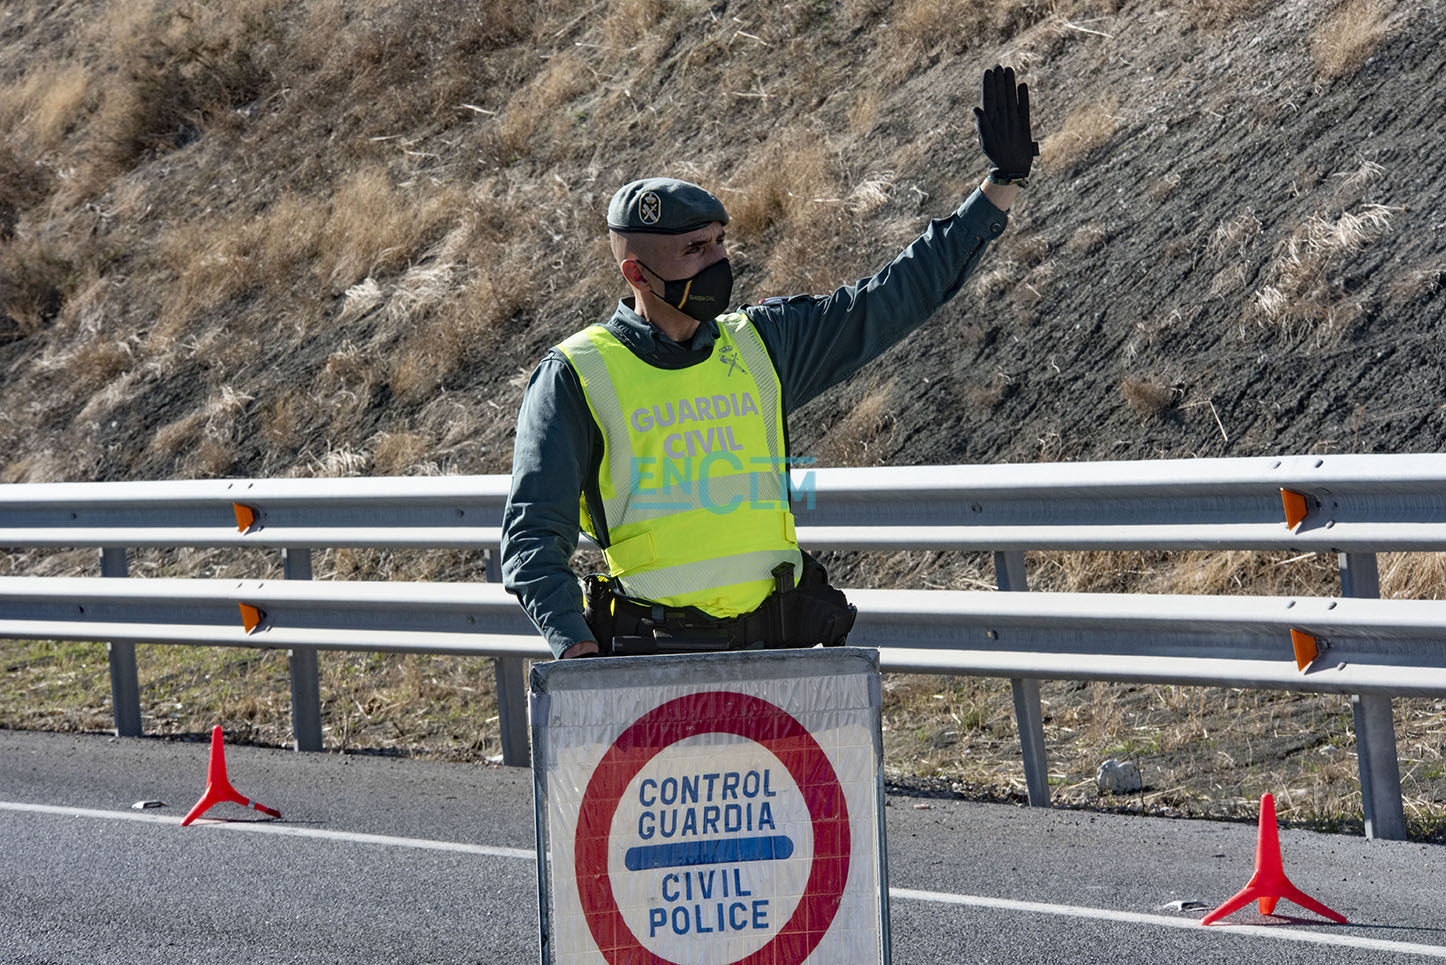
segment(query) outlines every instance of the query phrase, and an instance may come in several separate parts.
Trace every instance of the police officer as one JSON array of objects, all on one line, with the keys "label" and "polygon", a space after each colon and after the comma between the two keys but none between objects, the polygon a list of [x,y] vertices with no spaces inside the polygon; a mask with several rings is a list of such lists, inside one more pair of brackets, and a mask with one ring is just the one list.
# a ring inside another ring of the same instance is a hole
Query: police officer
[{"label": "police officer", "polygon": [[[876,275],[825,295],[800,295],[731,311],[732,277],[726,246],[727,213],[719,199],[697,185],[665,177],[634,181],[617,190],[607,211],[612,253],[631,292],[607,321],[574,334],[546,354],[532,376],[519,412],[510,495],[503,526],[502,571],[504,580],[559,658],[668,649],[710,649],[842,642],[853,614],[797,542],[786,489],[785,417],[907,336],[956,293],[997,235],[1038,150],[1031,138],[1028,93],[1010,68],[995,67],[984,74],[982,104],[974,110],[980,146],[992,165],[988,178],[950,216],[937,221]],[[589,583],[588,602],[569,565],[581,527],[603,546],[609,573]]]}]

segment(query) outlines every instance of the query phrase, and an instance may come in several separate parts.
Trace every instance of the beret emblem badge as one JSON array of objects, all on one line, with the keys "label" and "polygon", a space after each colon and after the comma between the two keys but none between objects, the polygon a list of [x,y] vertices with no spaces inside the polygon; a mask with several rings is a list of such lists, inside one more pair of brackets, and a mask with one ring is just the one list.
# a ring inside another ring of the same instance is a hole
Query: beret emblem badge
[{"label": "beret emblem badge", "polygon": [[649,225],[656,225],[661,219],[661,200],[655,192],[650,191],[643,194],[639,200],[638,205],[639,217],[642,223]]}]

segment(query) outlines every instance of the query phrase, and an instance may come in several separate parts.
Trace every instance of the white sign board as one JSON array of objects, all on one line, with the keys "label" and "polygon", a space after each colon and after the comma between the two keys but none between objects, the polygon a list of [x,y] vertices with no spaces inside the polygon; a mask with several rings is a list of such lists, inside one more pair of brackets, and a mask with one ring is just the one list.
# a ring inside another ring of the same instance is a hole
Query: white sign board
[{"label": "white sign board", "polygon": [[703,965],[743,963],[874,965],[889,962],[882,811],[880,684],[876,651],[851,647],[559,661],[534,667],[531,680],[543,962],[571,965],[658,962]]}]

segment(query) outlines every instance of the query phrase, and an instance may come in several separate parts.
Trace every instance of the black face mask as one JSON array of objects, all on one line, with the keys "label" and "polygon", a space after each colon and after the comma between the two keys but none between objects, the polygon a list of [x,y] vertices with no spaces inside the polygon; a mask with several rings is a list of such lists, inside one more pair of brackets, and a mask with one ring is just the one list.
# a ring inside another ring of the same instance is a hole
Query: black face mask
[{"label": "black face mask", "polygon": [[662,300],[693,318],[702,321],[710,320],[727,311],[733,283],[733,275],[729,261],[725,258],[709,266],[690,278],[669,281],[645,265],[648,271],[665,282]]}]

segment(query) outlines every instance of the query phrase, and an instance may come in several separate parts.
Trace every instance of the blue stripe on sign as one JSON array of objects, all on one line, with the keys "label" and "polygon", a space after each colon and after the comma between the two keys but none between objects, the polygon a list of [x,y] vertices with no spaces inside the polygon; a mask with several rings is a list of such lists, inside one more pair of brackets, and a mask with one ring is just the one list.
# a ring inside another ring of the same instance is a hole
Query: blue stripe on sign
[{"label": "blue stripe on sign", "polygon": [[631,871],[682,866],[787,859],[792,855],[794,847],[790,837],[775,835],[633,847],[625,853],[625,867]]}]

